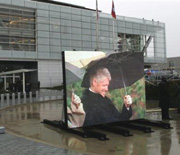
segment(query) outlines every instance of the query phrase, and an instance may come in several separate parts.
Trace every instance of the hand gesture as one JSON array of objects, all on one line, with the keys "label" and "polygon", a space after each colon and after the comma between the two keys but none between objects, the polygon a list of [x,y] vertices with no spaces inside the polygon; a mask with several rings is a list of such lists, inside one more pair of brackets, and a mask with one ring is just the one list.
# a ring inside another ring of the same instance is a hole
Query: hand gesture
[{"label": "hand gesture", "polygon": [[72,92],[72,96],[71,109],[72,113],[82,114],[85,115],[85,110],[84,112],[83,103],[82,105],[80,97],[73,93]]},{"label": "hand gesture", "polygon": [[81,102],[81,101],[80,97],[73,93],[72,94],[72,104],[74,104],[76,108],[77,110],[79,106]]},{"label": "hand gesture", "polygon": [[132,103],[132,99],[130,95],[125,95],[124,97],[124,101],[126,108],[130,107]]}]

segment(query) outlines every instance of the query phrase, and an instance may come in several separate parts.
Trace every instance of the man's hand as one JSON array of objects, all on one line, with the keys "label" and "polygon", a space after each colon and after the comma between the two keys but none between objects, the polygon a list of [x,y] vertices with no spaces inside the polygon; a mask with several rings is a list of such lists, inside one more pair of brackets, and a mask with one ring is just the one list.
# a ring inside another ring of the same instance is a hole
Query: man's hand
[{"label": "man's hand", "polygon": [[130,107],[132,103],[132,99],[130,95],[125,95],[124,97],[124,101],[126,108]]},{"label": "man's hand", "polygon": [[83,103],[82,105],[80,97],[73,93],[72,94],[72,99],[71,106],[71,110],[73,114],[76,113],[77,114],[81,114],[85,115],[85,110],[84,112]]},{"label": "man's hand", "polygon": [[80,97],[75,94],[72,94],[72,104],[74,104],[76,108],[77,109],[78,109],[81,102],[81,101]]}]

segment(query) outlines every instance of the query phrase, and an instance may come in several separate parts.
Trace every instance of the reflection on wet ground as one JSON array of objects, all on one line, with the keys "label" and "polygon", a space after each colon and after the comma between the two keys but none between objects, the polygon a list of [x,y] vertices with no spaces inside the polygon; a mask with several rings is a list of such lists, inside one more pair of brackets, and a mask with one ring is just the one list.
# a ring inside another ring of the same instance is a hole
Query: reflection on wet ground
[{"label": "reflection on wet ground", "polygon": [[[12,133],[26,137],[46,143],[57,147],[66,148],[73,150],[79,151],[84,153],[97,154],[102,154],[135,155],[152,155],[156,154],[160,155],[164,155],[168,154],[175,155],[179,154],[180,150],[180,114],[177,114],[176,111],[171,111],[171,115],[175,119],[167,122],[170,122],[173,129],[164,129],[156,127],[151,128],[156,132],[149,133],[145,133],[140,131],[129,129],[134,136],[126,137],[108,132],[102,131],[100,132],[107,134],[107,137],[111,140],[104,141],[100,141],[94,138],[83,138],[79,136],[71,134],[54,127],[41,123],[43,119],[56,120],[60,120],[62,111],[62,100],[55,100],[55,101],[26,104],[18,105],[8,108],[0,110],[0,125],[6,126],[6,130]],[[161,120],[160,112],[147,112],[147,119]]]}]

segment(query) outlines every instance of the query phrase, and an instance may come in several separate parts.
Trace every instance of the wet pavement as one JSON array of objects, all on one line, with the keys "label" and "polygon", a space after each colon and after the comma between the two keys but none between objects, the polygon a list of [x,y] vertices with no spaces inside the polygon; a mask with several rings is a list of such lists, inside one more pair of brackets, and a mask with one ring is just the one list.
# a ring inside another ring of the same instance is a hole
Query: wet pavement
[{"label": "wet pavement", "polygon": [[[33,154],[42,155],[70,154],[75,154],[79,155],[83,154],[124,155],[168,155],[175,155],[179,154],[180,150],[180,115],[175,111],[171,111],[171,116],[175,119],[168,121],[163,121],[171,124],[172,129],[167,129],[156,127],[152,127],[152,130],[156,132],[147,133],[138,130],[128,129],[134,136],[126,137],[120,135],[104,131],[99,131],[107,135],[110,140],[104,141],[100,141],[94,138],[85,138],[69,133],[58,128],[53,127],[49,125],[42,123],[43,119],[54,120],[60,120],[62,112],[62,100],[54,100],[54,101],[25,104],[17,105],[7,108],[0,110],[0,126],[4,126],[6,129],[6,133],[0,135],[0,155],[16,155]],[[147,118],[153,120],[161,120],[161,116],[159,110],[147,111]]]},{"label": "wet pavement", "polygon": [[49,145],[42,143],[26,139],[27,138],[18,137],[11,134],[6,134],[8,133],[0,135],[0,154],[3,155],[68,155],[83,155],[82,153],[78,153],[78,152],[66,149],[63,149]]}]

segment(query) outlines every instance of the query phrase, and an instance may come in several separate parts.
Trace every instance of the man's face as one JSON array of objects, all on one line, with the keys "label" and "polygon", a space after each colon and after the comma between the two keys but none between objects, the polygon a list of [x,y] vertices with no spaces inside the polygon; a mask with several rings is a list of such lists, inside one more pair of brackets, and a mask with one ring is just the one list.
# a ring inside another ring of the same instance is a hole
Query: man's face
[{"label": "man's face", "polygon": [[93,81],[93,90],[94,92],[99,94],[103,96],[104,98],[107,91],[108,93],[109,79],[106,77],[104,77],[99,81],[98,82],[95,78]]}]

